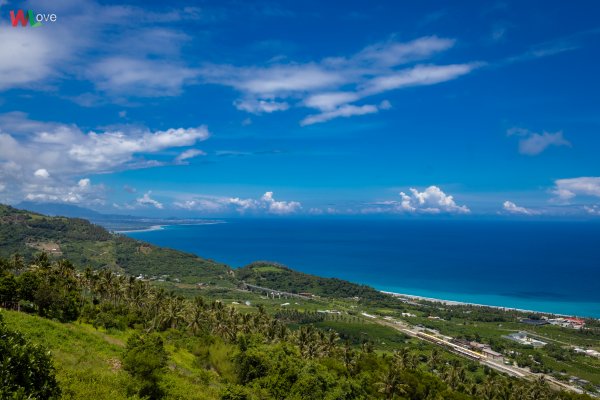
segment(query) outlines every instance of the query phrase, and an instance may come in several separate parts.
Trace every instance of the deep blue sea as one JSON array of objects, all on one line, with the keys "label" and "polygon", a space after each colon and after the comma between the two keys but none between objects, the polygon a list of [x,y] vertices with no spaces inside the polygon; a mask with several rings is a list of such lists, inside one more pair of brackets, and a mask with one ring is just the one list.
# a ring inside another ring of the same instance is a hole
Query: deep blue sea
[{"label": "deep blue sea", "polygon": [[442,299],[600,318],[600,223],[555,221],[357,220],[317,219],[232,219],[220,224],[168,226],[161,230],[127,233],[130,237],[193,253],[238,267],[257,260],[275,261],[304,272],[367,284],[382,290]]}]

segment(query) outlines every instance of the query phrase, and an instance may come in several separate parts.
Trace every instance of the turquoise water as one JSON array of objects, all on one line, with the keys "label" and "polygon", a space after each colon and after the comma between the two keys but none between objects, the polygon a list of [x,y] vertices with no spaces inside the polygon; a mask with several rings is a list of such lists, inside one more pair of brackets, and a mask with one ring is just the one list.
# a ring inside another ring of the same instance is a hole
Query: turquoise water
[{"label": "turquoise water", "polygon": [[238,267],[257,260],[275,261],[304,272],[367,284],[382,290],[443,299],[574,315],[600,317],[600,223],[555,221],[437,221],[393,220],[235,219],[222,224],[169,226],[162,230],[126,233],[131,237],[193,253]]}]

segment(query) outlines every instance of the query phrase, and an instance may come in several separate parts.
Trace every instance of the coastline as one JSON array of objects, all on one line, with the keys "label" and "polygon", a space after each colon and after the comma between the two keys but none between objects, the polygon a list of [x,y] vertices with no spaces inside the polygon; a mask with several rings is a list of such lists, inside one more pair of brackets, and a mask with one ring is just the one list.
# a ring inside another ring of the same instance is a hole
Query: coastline
[{"label": "coastline", "polygon": [[[421,300],[443,304],[448,305],[465,305],[481,307],[486,307],[498,309],[503,310],[510,310],[528,313],[544,314],[565,317],[571,317],[575,315],[573,315],[549,312],[525,309],[518,308],[484,304],[451,300],[441,299],[409,294],[392,292],[388,291],[380,290],[381,294],[382,293],[388,294],[394,297],[401,297],[409,299],[417,300]],[[588,318],[594,318],[592,317],[585,317]]]},{"label": "coastline", "polygon": [[174,226],[181,226],[204,225],[212,225],[226,223],[226,221],[205,221],[207,222],[195,223],[177,223],[167,224],[153,225],[145,228],[133,229],[117,230],[113,230],[112,232],[121,234],[132,233],[152,232],[153,231],[163,230],[167,227]]},{"label": "coastline", "polygon": [[[574,290],[563,290],[562,286],[571,286],[576,284],[584,289],[592,286],[589,280],[576,279],[563,273],[537,274],[535,264],[522,280],[526,281],[535,274],[536,285],[523,284],[514,286],[504,278],[490,285],[487,290],[473,290],[472,285],[477,284],[478,278],[467,281],[463,287],[450,288],[451,281],[446,285],[440,284],[439,280],[448,276],[445,269],[436,267],[444,260],[438,256],[424,261],[415,257],[416,251],[400,252],[393,241],[381,242],[381,226],[377,224],[370,225],[359,222],[348,224],[304,222],[300,224],[286,220],[237,220],[227,228],[223,225],[218,230],[193,228],[193,224],[147,233],[137,231],[128,235],[137,239],[148,241],[157,245],[174,248],[223,262],[234,267],[246,265],[254,260],[264,259],[268,253],[268,259],[276,260],[300,272],[327,277],[333,277],[370,286],[378,291],[398,295],[408,299],[429,301],[449,305],[467,305],[536,314],[571,316],[600,319],[600,301],[594,296],[579,297]],[[400,279],[395,276],[411,277],[411,265],[422,265],[426,263],[429,269],[439,277],[429,286],[426,276],[416,274],[421,280],[413,287],[410,280]],[[596,272],[584,266],[578,270],[595,278]],[[477,261],[490,252],[478,252],[468,260]],[[251,237],[247,233],[260,228],[261,238]],[[379,266],[375,272],[364,266],[375,261]],[[332,242],[331,231],[345,240]],[[401,257],[407,257],[401,266],[396,266],[395,260]],[[518,273],[517,268],[507,268],[506,275]],[[363,229],[360,237],[354,234],[354,227]],[[359,249],[361,257],[348,257]],[[482,273],[480,279],[491,279],[488,273]],[[394,224],[389,232],[393,236],[396,232]],[[325,234],[320,233],[322,227],[328,228]],[[471,237],[460,230],[461,237]],[[297,253],[298,248],[307,249]],[[369,260],[362,254],[369,254]],[[559,284],[562,279],[566,285]]]},{"label": "coastline", "polygon": [[166,227],[171,225],[152,225],[152,226],[145,228],[135,229],[119,230],[115,230],[112,232],[122,234],[129,233],[148,232],[153,231],[162,230]]}]

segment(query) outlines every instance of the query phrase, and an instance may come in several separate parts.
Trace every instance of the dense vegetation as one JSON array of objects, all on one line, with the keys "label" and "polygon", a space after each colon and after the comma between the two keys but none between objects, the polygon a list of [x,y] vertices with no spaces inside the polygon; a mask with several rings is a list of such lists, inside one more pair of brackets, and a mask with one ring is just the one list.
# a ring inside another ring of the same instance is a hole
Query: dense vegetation
[{"label": "dense vegetation", "polygon": [[32,343],[21,334],[8,328],[0,314],[0,399],[27,399],[31,398],[40,399],[58,398],[60,391],[55,377],[53,365],[49,354],[42,346]]},{"label": "dense vegetation", "polygon": [[256,262],[235,271],[235,274],[238,279],[244,282],[255,285],[293,293],[309,293],[313,295],[335,298],[356,298],[359,300],[367,302],[386,302],[390,300],[388,296],[368,286],[355,284],[347,281],[335,278],[326,278],[299,272],[277,264],[262,262]]},{"label": "dense vegetation", "polygon": [[76,218],[50,217],[0,204],[0,257],[6,258],[18,253],[29,263],[39,251],[45,251],[52,256],[66,259],[81,267],[104,268],[133,275],[143,274],[147,276],[176,275],[184,281],[192,283],[200,281],[209,282],[227,279],[230,269],[222,264],[203,259],[197,256],[140,242],[124,236],[111,233],[104,229],[85,220]]},{"label": "dense vegetation", "polygon": [[[357,399],[376,398],[445,399],[496,398],[519,399],[569,399],[577,396],[561,392],[552,392],[543,381],[531,383],[507,378],[490,371],[479,381],[470,377],[464,363],[447,361],[435,351],[424,357],[407,347],[393,353],[377,354],[370,343],[366,342],[357,347],[341,342],[336,331],[319,329],[309,324],[292,330],[284,321],[268,315],[262,307],[243,313],[218,301],[207,302],[203,297],[187,299],[154,287],[148,283],[130,276],[117,274],[107,269],[96,271],[89,269],[79,273],[67,260],[53,261],[41,254],[25,267],[17,258],[0,261],[0,284],[4,306],[64,321],[79,321],[99,328],[120,331],[128,336],[127,345],[122,351],[118,365],[133,378],[123,385],[124,395],[151,398],[176,398],[181,388],[170,380],[168,366],[171,358],[189,357],[195,369],[191,378],[194,385],[206,386],[216,399]],[[80,376],[76,385],[67,376],[65,384],[72,391],[89,392]],[[12,387],[12,393],[18,392],[21,387]]]}]

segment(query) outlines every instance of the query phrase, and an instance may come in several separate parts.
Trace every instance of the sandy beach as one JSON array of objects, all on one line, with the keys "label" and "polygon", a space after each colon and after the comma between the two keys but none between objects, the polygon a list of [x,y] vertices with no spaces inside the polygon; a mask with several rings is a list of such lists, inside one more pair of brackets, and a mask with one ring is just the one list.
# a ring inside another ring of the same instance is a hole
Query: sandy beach
[{"label": "sandy beach", "polygon": [[152,226],[145,228],[138,229],[122,230],[118,230],[112,231],[115,233],[124,233],[143,232],[147,232],[160,230],[164,229],[164,228],[169,225],[152,225]]},{"label": "sandy beach", "polygon": [[521,312],[560,316],[564,317],[571,316],[566,314],[553,313],[540,311],[524,309],[517,308],[483,304],[441,299],[408,294],[391,292],[387,291],[380,291],[380,292],[391,295],[395,297],[401,297],[409,299],[417,300],[421,300],[438,303],[449,305],[465,305],[482,307],[486,307],[504,310],[512,310]]}]

